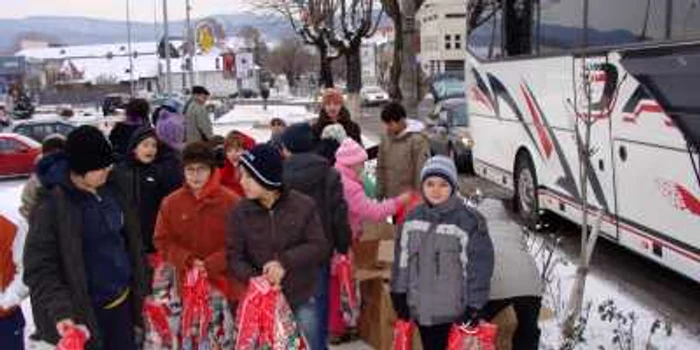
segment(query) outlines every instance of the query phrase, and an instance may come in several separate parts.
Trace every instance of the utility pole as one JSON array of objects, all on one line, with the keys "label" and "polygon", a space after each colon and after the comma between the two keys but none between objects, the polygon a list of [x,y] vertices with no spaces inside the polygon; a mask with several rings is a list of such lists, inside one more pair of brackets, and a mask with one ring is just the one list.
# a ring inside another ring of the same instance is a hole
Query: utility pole
[{"label": "utility pole", "polygon": [[195,85],[194,64],[195,43],[191,21],[191,9],[190,0],[186,0],[186,28],[187,34],[186,36],[188,51],[187,67],[189,75],[190,84],[190,88]]},{"label": "utility pole", "polygon": [[133,99],[135,96],[134,73],[134,67],[132,45],[131,19],[130,16],[130,1],[126,0],[126,15],[127,25],[128,47],[129,63],[130,85],[130,95]]},{"label": "utility pole", "polygon": [[170,53],[169,27],[168,19],[167,0],[163,0],[163,15],[164,37],[163,41],[164,43],[164,48],[166,64],[166,79],[165,77],[166,85],[166,92],[168,96],[172,96],[171,68]]}]

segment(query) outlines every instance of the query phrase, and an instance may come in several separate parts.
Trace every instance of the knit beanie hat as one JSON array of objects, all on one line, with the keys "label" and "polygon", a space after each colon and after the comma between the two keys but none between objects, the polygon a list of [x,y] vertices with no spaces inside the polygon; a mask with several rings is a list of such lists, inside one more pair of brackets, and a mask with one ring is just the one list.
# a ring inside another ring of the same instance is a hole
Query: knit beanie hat
[{"label": "knit beanie hat", "polygon": [[114,155],[112,147],[101,131],[94,126],[84,125],[73,130],[67,137],[65,148],[65,153],[68,155],[69,169],[74,172],[81,175],[91,171],[107,168],[114,162]]},{"label": "knit beanie hat", "polygon": [[202,141],[197,141],[189,143],[183,150],[182,159],[183,167],[193,163],[200,163],[208,165],[212,168],[215,168],[217,164],[216,156],[214,151],[212,147],[209,143]]},{"label": "knit beanie hat", "polygon": [[267,144],[259,144],[243,154],[240,160],[241,164],[262,187],[272,190],[278,190],[282,188],[282,183],[283,165],[281,155],[277,149]]},{"label": "knit beanie hat", "polygon": [[332,139],[336,141],[340,144],[348,137],[343,125],[336,123],[325,126],[321,134],[321,139]]},{"label": "knit beanie hat", "polygon": [[154,129],[149,126],[142,126],[137,129],[132,135],[129,141],[128,150],[133,151],[140,143],[146,139],[151,137],[155,139],[158,139],[157,135]]},{"label": "knit beanie hat", "polygon": [[451,158],[441,155],[436,155],[427,160],[421,172],[421,183],[425,181],[428,177],[435,176],[443,178],[451,185],[453,194],[458,188],[458,179],[457,170],[453,160]]},{"label": "knit beanie hat", "polygon": [[301,153],[310,152],[315,147],[314,136],[310,124],[306,123],[297,123],[288,127],[281,135],[281,142],[286,149],[293,153]]},{"label": "knit beanie hat", "polygon": [[368,159],[368,155],[362,146],[351,138],[346,138],[341,144],[336,153],[336,164],[340,164],[349,167],[364,163]]},{"label": "knit beanie hat", "polygon": [[175,150],[182,150],[184,143],[185,130],[184,125],[184,117],[179,114],[170,112],[164,108],[161,112],[156,125],[156,134],[159,140],[160,140]]},{"label": "knit beanie hat", "polygon": [[334,88],[328,88],[324,90],[322,100],[322,105],[325,105],[330,103],[339,104],[343,104],[344,100],[341,90]]}]

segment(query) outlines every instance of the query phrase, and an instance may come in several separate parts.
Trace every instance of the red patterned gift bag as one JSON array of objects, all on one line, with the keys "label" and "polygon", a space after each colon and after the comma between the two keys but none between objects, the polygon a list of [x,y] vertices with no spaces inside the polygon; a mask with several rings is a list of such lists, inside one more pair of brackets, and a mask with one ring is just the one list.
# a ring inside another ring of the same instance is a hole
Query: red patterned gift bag
[{"label": "red patterned gift bag", "polygon": [[297,324],[291,309],[280,290],[272,287],[264,277],[257,277],[250,280],[247,292],[239,306],[237,318],[237,329],[236,350],[309,350],[308,346]]},{"label": "red patterned gift bag", "polygon": [[393,337],[393,341],[392,350],[412,350],[413,340],[414,327],[412,322],[399,319],[397,319],[394,325]]},{"label": "red patterned gift bag", "polygon": [[465,325],[453,325],[450,331],[447,350],[496,350],[497,330],[497,326],[490,323],[483,322],[475,327],[469,327]]}]

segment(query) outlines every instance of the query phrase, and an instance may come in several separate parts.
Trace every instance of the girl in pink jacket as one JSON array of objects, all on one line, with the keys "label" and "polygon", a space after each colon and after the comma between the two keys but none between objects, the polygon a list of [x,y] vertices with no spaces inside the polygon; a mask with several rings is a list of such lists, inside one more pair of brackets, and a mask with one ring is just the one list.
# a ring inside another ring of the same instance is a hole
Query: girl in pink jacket
[{"label": "girl in pink jacket", "polygon": [[364,168],[364,164],[368,157],[366,151],[355,141],[349,138],[343,141],[336,153],[336,162],[335,167],[341,176],[345,199],[348,205],[348,216],[353,235],[353,240],[360,239],[363,221],[372,221],[376,222],[381,221],[395,214],[401,204],[407,204],[411,197],[409,192],[403,194],[398,197],[378,202],[366,196],[362,179],[361,174]]},{"label": "girl in pink jacket", "polygon": [[[362,233],[362,222],[367,221],[379,222],[395,214],[400,206],[407,204],[410,199],[409,192],[398,197],[379,202],[367,197],[364,190],[364,186],[361,175],[364,169],[364,164],[368,157],[367,153],[357,142],[350,138],[346,138],[341,144],[335,155],[336,159],[335,168],[340,173],[344,194],[348,207],[348,217],[354,241],[358,240]],[[349,334],[342,316],[340,296],[340,282],[338,276],[332,274],[329,286],[329,331],[332,344],[338,344],[352,339],[352,335]]]}]

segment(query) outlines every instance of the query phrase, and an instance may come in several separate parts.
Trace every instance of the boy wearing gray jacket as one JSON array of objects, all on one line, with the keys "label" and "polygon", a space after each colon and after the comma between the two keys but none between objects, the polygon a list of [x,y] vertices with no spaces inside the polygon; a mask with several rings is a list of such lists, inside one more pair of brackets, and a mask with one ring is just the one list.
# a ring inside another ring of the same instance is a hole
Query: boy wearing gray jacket
[{"label": "boy wearing gray jacket", "polygon": [[481,310],[489,300],[490,282],[494,267],[494,251],[485,220],[475,209],[467,207],[464,200],[457,194],[458,180],[456,168],[452,159],[442,156],[434,156],[427,161],[421,172],[421,191],[425,202],[408,215],[405,222],[399,229],[400,233],[396,239],[391,291],[395,311],[400,319],[414,321],[418,325],[424,349],[445,349],[452,324],[459,323],[475,324],[481,317]]}]

